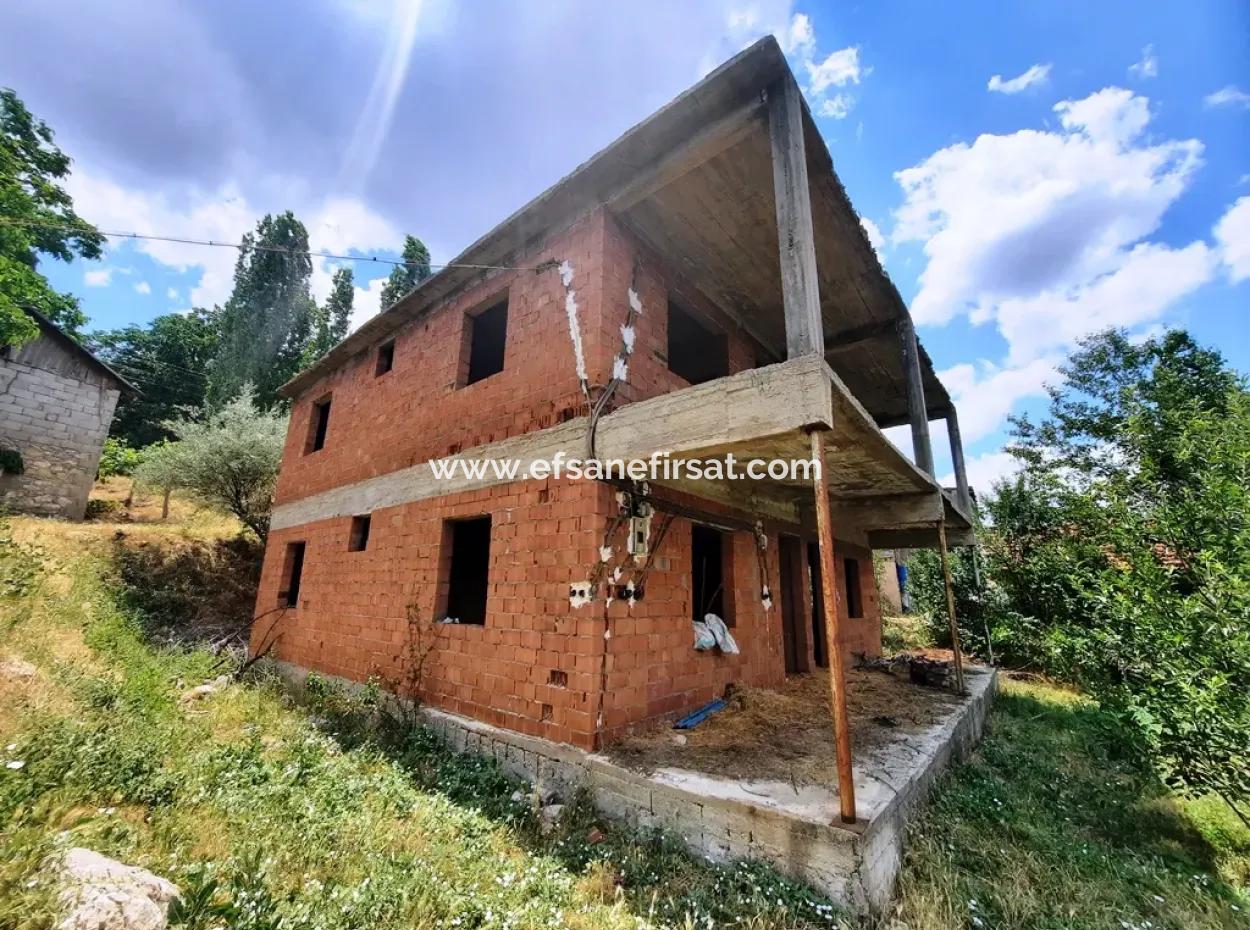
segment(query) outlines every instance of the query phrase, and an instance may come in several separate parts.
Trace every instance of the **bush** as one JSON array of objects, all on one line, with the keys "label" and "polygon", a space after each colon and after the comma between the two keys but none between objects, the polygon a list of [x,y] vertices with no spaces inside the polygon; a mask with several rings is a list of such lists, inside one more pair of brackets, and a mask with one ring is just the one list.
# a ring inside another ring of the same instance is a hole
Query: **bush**
[{"label": "bush", "polygon": [[131,475],[141,463],[143,456],[140,450],[132,448],[122,439],[110,436],[105,441],[98,467],[97,478],[104,479],[111,477]]}]

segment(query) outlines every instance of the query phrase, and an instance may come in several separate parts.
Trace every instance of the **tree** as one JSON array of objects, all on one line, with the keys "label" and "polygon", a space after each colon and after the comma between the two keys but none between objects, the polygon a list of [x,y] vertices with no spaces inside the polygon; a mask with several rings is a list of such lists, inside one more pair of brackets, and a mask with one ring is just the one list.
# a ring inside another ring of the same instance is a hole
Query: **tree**
[{"label": "tree", "polygon": [[234,515],[263,542],[267,536],[274,487],[282,455],[286,429],[285,417],[257,408],[251,386],[244,385],[237,396],[202,420],[180,419],[167,425],[177,439],[150,449],[136,473],[139,482],[164,490],[184,489],[206,504]]},{"label": "tree", "polygon": [[74,296],[55,291],[37,268],[41,254],[69,262],[76,256],[90,259],[99,258],[104,237],[74,212],[72,199],[58,182],[69,176],[70,158],[54,145],[52,129],[34,117],[11,89],[1,89],[0,94],[0,320],[0,345],[19,345],[37,336],[39,331],[25,310],[34,309],[75,336],[86,321]]},{"label": "tree", "polygon": [[209,376],[208,402],[216,407],[239,395],[244,384],[253,384],[257,403],[266,410],[278,402],[277,389],[302,369],[312,335],[316,308],[309,289],[312,267],[306,228],[289,210],[277,216],[267,215],[259,222],[255,232],[245,235],[236,265],[233,291],[220,315],[220,343]]},{"label": "tree", "polygon": [[1175,331],[1137,345],[1113,331],[1085,341],[1063,369],[1043,422],[1016,421],[1013,451],[1025,466],[1017,480],[998,487],[987,508],[994,524],[988,549],[994,573],[1018,611],[1035,619],[1047,669],[1079,684],[1105,706],[1174,787],[1191,792],[1217,791],[1233,805],[1250,799],[1250,612],[1250,391],[1217,353],[1197,346],[1187,334]]},{"label": "tree", "polygon": [[421,282],[431,276],[430,256],[428,250],[421,240],[414,236],[407,234],[402,254],[404,264],[394,268],[383,287],[380,300],[381,309],[384,311],[397,302]]},{"label": "tree", "polygon": [[90,334],[89,342],[100,358],[123,374],[141,385],[142,396],[123,395],[113,421],[109,434],[124,439],[131,447],[140,448],[173,436],[166,422],[200,408],[205,404],[210,365],[218,350],[219,340],[218,320],[213,312],[195,308],[189,314],[175,313],[157,317],[147,327],[133,326]]},{"label": "tree", "polygon": [[305,368],[322,357],[348,334],[353,306],[354,294],[354,279],[352,269],[343,267],[336,270],[333,275],[331,292],[324,306],[317,309],[314,325],[314,335],[305,356]]}]

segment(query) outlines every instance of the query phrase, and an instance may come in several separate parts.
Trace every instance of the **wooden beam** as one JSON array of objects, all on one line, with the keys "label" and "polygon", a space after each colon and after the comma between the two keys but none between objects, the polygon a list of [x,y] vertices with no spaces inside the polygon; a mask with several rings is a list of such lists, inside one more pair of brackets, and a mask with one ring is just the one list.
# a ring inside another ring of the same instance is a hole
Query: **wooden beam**
[{"label": "wooden beam", "polygon": [[[856,820],[856,803],[846,694],[845,673],[837,596],[834,540],[828,488],[823,469],[814,479],[815,506],[821,573],[821,590],[829,667],[841,820],[853,824]],[[812,458],[823,463],[826,450],[825,431],[818,429],[811,431]]]},{"label": "wooden beam", "polygon": [[945,519],[938,522],[939,549],[944,581],[945,592],[956,679],[956,691],[962,696],[965,692],[962,657],[959,632],[957,621],[952,578],[945,529]]},{"label": "wooden beam", "polygon": [[812,354],[823,355],[824,344],[809,182],[804,138],[803,101],[793,75],[787,74],[768,88],[767,96],[786,336],[787,356],[791,358]]},{"label": "wooden beam", "polygon": [[607,204],[614,212],[624,212],[741,141],[763,118],[763,101],[756,97],[705,127],[683,144],[665,153],[653,164],[641,172],[624,187],[612,195]]},{"label": "wooden beam", "polygon": [[951,455],[956,482],[958,501],[961,508],[970,519],[973,515],[972,504],[966,469],[966,465],[956,409],[953,404],[947,410],[945,415]]},{"label": "wooden beam", "polygon": [[913,445],[913,458],[918,467],[930,476],[934,476],[934,466],[930,439],[928,414],[925,402],[919,351],[913,324],[909,315],[903,315],[897,322],[897,327],[907,392],[908,409]]}]

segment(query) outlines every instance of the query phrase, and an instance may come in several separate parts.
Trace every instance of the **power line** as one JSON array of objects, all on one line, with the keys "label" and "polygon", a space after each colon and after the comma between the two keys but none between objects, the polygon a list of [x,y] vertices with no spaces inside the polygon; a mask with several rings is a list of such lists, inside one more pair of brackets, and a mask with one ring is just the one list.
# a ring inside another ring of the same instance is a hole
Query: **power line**
[{"label": "power line", "polygon": [[279,246],[237,243],[163,235],[101,230],[92,227],[0,218],[0,226],[8,226],[80,234],[96,234],[109,238],[129,239],[242,250],[247,249],[293,255],[302,255],[339,261],[351,261],[381,264],[400,267],[459,268],[473,270],[527,271],[536,269],[532,266],[517,266],[465,263],[428,263],[386,259],[373,256],[357,256],[337,254],[319,250],[302,250]]}]

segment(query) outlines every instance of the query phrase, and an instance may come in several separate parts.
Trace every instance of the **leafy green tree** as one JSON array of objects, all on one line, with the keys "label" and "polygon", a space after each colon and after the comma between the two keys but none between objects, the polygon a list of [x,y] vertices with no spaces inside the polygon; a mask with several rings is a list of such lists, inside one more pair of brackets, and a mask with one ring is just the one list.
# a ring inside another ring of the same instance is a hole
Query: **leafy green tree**
[{"label": "leafy green tree", "polygon": [[1025,466],[1016,481],[1000,485],[986,505],[992,524],[986,547],[995,576],[1015,610],[1031,619],[1043,667],[1082,686],[1111,711],[1174,787],[1194,792],[1215,790],[1235,805],[1250,799],[1250,585],[1250,391],[1216,352],[1200,347],[1181,331],[1136,344],[1114,331],[1086,340],[1062,370],[1063,381],[1052,389],[1048,415],[1038,424],[1018,419],[1012,449]]},{"label": "leafy green tree", "polygon": [[75,213],[72,200],[60,184],[69,174],[71,161],[54,143],[53,131],[42,121],[34,117],[11,89],[0,89],[0,304],[0,345],[19,345],[37,336],[39,331],[25,310],[34,309],[76,337],[86,321],[74,296],[55,291],[37,268],[41,255],[69,262],[76,256],[91,259],[100,257],[104,239],[98,231]]},{"label": "leafy green tree", "polygon": [[233,292],[220,314],[220,343],[212,366],[208,386],[208,402],[216,407],[239,395],[244,384],[254,385],[256,401],[266,410],[278,403],[277,389],[302,369],[313,334],[316,307],[309,291],[312,267],[306,228],[289,210],[279,215],[266,215],[259,223],[255,232],[245,235],[236,266]]},{"label": "leafy green tree", "polygon": [[135,474],[140,483],[163,490],[183,489],[207,505],[234,515],[263,541],[267,536],[274,487],[281,459],[286,430],[286,418],[274,412],[258,409],[251,386],[244,384],[237,396],[201,420],[182,418],[167,425],[177,439],[151,447]]},{"label": "leafy green tree", "polygon": [[305,358],[305,367],[321,358],[347,335],[354,302],[354,278],[351,268],[338,268],[333,275],[331,292],[324,306],[317,308],[314,323],[314,336],[308,347]]},{"label": "leafy green tree", "polygon": [[404,265],[395,266],[382,289],[380,303],[383,311],[393,305],[420,283],[431,276],[430,254],[423,242],[415,236],[407,235],[402,253]]},{"label": "leafy green tree", "polygon": [[159,316],[146,326],[133,326],[90,334],[89,343],[103,360],[140,386],[143,393],[139,396],[125,395],[119,403],[110,432],[136,449],[173,436],[165,425],[167,421],[203,407],[206,397],[210,365],[217,353],[219,344],[219,326],[216,313],[196,308],[188,314],[177,313]]}]

